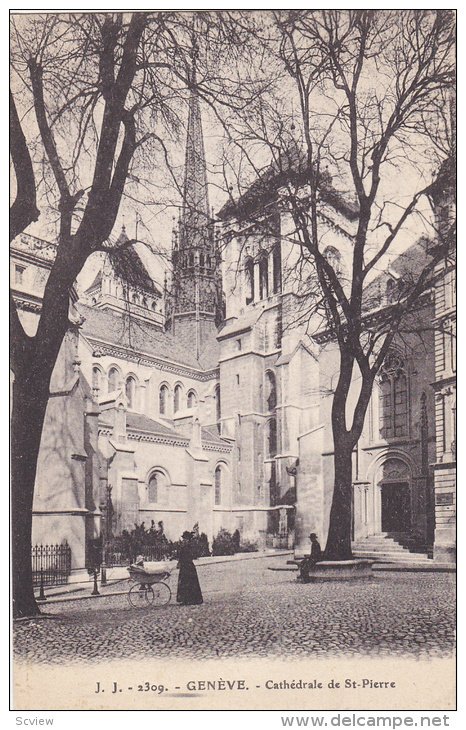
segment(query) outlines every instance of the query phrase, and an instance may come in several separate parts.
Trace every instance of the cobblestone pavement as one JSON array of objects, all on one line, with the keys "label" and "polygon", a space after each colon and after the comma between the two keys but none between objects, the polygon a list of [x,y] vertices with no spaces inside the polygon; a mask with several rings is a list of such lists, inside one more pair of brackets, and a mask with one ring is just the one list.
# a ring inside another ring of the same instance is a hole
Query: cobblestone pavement
[{"label": "cobblestone pavement", "polygon": [[[298,585],[295,573],[267,570],[278,560],[266,558],[200,567],[198,571],[205,602],[200,606],[180,607],[173,602],[164,607],[132,608],[124,595],[46,605],[42,612],[51,618],[33,619],[15,623],[14,649],[18,658],[43,663],[76,662],[157,656],[208,658],[242,656],[292,656],[296,657],[340,655],[404,655],[413,657],[450,656],[454,647],[455,575],[440,573],[379,573],[369,580]],[[172,590],[176,592],[176,571],[170,579]],[[125,590],[127,583],[120,583],[111,590]]]}]

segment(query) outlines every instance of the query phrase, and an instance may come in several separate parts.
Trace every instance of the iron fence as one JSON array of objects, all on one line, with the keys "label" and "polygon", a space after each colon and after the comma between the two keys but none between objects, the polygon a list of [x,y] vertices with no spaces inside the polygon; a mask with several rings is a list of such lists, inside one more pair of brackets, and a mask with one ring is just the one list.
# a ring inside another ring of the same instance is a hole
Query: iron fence
[{"label": "iron fence", "polygon": [[64,544],[48,545],[37,545],[33,546],[31,552],[33,584],[36,587],[40,586],[42,577],[43,585],[48,586],[59,585],[67,583],[71,570],[71,547],[65,542]]},{"label": "iron fence", "polygon": [[88,540],[87,547],[87,567],[91,570],[95,569],[99,570],[101,565],[105,562],[106,567],[127,566],[134,562],[137,556],[142,555],[145,561],[161,561],[172,557],[174,550],[170,543],[147,544],[138,542],[131,544],[123,541],[117,537],[106,544],[104,550],[101,539],[92,540]]}]

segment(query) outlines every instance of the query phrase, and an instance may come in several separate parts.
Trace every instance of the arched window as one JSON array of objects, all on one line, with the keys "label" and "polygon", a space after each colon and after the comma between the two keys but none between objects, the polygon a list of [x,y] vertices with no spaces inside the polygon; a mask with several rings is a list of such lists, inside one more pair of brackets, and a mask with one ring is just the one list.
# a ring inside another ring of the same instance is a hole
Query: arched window
[{"label": "arched window", "polygon": [[161,385],[159,392],[159,413],[164,416],[167,412],[168,400],[168,387],[165,385]]},{"label": "arched window", "polygon": [[132,302],[136,304],[137,302],[138,304],[139,298],[137,294],[133,294],[132,297]]},{"label": "arched window", "polygon": [[281,274],[281,247],[279,241],[274,245],[272,254],[273,260],[273,293],[279,293],[282,287]]},{"label": "arched window", "polygon": [[108,373],[108,392],[113,392],[118,388],[119,382],[119,373],[117,367],[111,367]]},{"label": "arched window", "polygon": [[190,391],[188,392],[187,401],[187,407],[190,409],[196,406],[197,404],[197,397],[195,391]]},{"label": "arched window", "polygon": [[182,391],[181,385],[176,385],[174,391],[174,411],[175,413],[180,410],[180,405],[181,401]]},{"label": "arched window", "polygon": [[136,389],[137,387],[136,380],[133,376],[129,376],[126,380],[125,387],[125,391],[128,402],[128,407],[131,409],[135,409],[136,405]]},{"label": "arched window", "polygon": [[267,423],[267,427],[266,436],[267,439],[266,448],[267,457],[270,458],[275,456],[277,452],[277,426],[275,418],[271,418]]},{"label": "arched window", "polygon": [[216,404],[215,402],[216,410],[216,420],[219,433],[220,433],[221,425],[221,396],[220,385],[217,385],[215,389],[215,398]]},{"label": "arched window", "polygon": [[266,403],[266,408],[268,412],[272,412],[276,409],[277,401],[276,385],[276,381],[275,376],[273,372],[268,370],[265,375],[266,385],[265,391]]},{"label": "arched window", "polygon": [[152,311],[154,311],[155,313],[157,305],[155,301],[153,303],[152,301],[151,307]]},{"label": "arched window", "polygon": [[268,257],[265,253],[261,255],[259,262],[259,291],[260,299],[264,299],[268,297],[268,289],[269,285],[268,276]]},{"label": "arched window", "polygon": [[252,258],[248,257],[245,263],[245,279],[246,301],[246,305],[247,305],[254,301],[254,262]]},{"label": "arched window", "polygon": [[408,381],[404,360],[400,356],[394,353],[389,353],[385,359],[379,375],[379,425],[380,437],[384,439],[391,438],[396,438],[408,436],[409,432]]},{"label": "arched window", "polygon": [[396,303],[398,296],[398,288],[397,283],[393,278],[389,278],[386,283],[386,302],[389,304]]},{"label": "arched window", "polygon": [[335,247],[331,246],[327,246],[323,252],[323,256],[332,267],[335,273],[339,276],[342,272],[342,268],[341,255],[339,251]]},{"label": "arched window", "polygon": [[148,489],[148,501],[155,504],[158,500],[158,476],[156,472],[149,478]]},{"label": "arched window", "polygon": [[222,500],[222,469],[220,465],[217,465],[215,472],[215,491],[214,495],[215,505],[220,505]]},{"label": "arched window", "polygon": [[142,300],[142,305],[147,308],[148,306],[147,300],[144,296]]},{"label": "arched window", "polygon": [[159,470],[154,470],[150,475],[147,487],[147,498],[149,503],[166,503],[167,500],[166,489],[169,483],[166,474]]},{"label": "arched window", "polygon": [[92,387],[96,395],[98,394],[101,388],[102,384],[102,370],[97,366],[92,367]]}]

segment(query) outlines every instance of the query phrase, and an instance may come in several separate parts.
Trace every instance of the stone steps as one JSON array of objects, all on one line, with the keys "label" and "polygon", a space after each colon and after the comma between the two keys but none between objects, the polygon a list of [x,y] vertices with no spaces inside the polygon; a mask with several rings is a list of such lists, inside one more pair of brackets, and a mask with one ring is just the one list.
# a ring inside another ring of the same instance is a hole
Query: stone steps
[{"label": "stone steps", "polygon": [[386,552],[365,550],[356,550],[358,549],[352,551],[355,558],[367,559],[371,559],[376,561],[387,562],[418,563],[430,563],[431,561],[427,554],[419,553]]},{"label": "stone steps", "polygon": [[384,562],[423,563],[427,563],[431,560],[432,554],[432,547],[420,541],[408,533],[385,532],[355,541],[352,546],[354,556],[360,558],[368,558]]}]

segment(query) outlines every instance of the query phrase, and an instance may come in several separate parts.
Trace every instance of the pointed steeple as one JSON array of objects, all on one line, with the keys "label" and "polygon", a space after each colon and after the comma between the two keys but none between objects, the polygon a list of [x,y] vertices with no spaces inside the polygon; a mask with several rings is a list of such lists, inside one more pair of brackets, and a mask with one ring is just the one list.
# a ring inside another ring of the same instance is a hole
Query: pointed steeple
[{"label": "pointed steeple", "polygon": [[205,339],[222,317],[221,310],[222,302],[220,272],[220,259],[214,238],[214,226],[209,207],[206,160],[202,124],[200,100],[196,88],[196,70],[198,51],[196,42],[193,36],[192,67],[190,82],[191,90],[189,101],[185,159],[183,198],[177,236],[173,237],[172,254],[172,285],[170,295],[167,299],[166,322],[180,337],[185,334],[190,343],[194,344],[198,357],[202,351]]},{"label": "pointed steeple", "polygon": [[199,95],[196,90],[196,78],[197,48],[194,40],[193,45],[193,66],[191,76],[191,84],[192,88],[189,103],[189,108],[186,143],[183,200],[180,233],[180,248],[205,248],[207,227],[210,222],[209,209],[206,162]]}]

